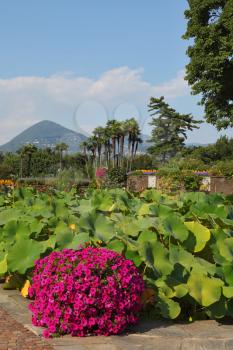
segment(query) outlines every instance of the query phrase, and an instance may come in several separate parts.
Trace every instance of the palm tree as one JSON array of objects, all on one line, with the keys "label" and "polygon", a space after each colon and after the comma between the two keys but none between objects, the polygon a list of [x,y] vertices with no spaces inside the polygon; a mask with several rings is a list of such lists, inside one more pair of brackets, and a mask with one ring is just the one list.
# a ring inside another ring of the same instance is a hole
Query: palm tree
[{"label": "palm tree", "polygon": [[86,169],[87,175],[90,181],[90,176],[88,166],[88,156],[87,152],[88,148],[88,139],[83,141],[80,144],[80,149],[83,150],[83,151],[85,162]]},{"label": "palm tree", "polygon": [[131,170],[132,166],[132,162],[137,150],[139,144],[141,139],[139,139],[141,132],[138,123],[135,119],[136,118],[132,118],[125,121],[125,127],[127,131],[128,137],[128,149],[127,166],[127,170]]},{"label": "palm tree", "polygon": [[69,146],[66,143],[62,142],[57,144],[56,143],[55,150],[59,152],[60,162],[60,163],[59,169],[61,172],[62,168],[63,152],[68,150]]},{"label": "palm tree", "polygon": [[87,156],[87,152],[88,142],[89,141],[86,140],[82,141],[79,145],[80,149],[83,150],[83,153],[86,158]]},{"label": "palm tree", "polygon": [[128,131],[127,127],[127,123],[128,122],[124,121],[122,122],[121,122],[120,139],[120,153],[119,151],[120,157],[120,165],[122,165],[122,163],[124,156],[125,141],[125,137],[127,136]]},{"label": "palm tree", "polygon": [[104,144],[105,140],[105,136],[106,132],[104,127],[96,127],[93,132],[93,134],[96,140],[97,145],[98,161],[98,166],[102,165],[101,164],[102,147]]},{"label": "palm tree", "polygon": [[[116,158],[118,158],[120,145],[121,129],[121,122],[120,122],[116,120],[109,120],[107,123],[106,127],[109,133],[111,139],[113,152],[113,166],[115,167],[118,162],[116,162]],[[116,152],[117,150],[117,154]]]},{"label": "palm tree", "polygon": [[96,157],[97,145],[97,140],[95,136],[92,136],[88,138],[87,151],[90,152],[91,152],[92,160],[93,164],[97,162],[94,161],[96,161]]},{"label": "palm tree", "polygon": [[24,145],[19,151],[20,157],[20,177],[24,176],[23,175],[23,159],[26,155],[27,161],[27,169],[26,176],[30,177],[29,176],[31,175],[31,163],[33,154],[38,150],[36,146],[32,144],[26,144],[28,145]]}]

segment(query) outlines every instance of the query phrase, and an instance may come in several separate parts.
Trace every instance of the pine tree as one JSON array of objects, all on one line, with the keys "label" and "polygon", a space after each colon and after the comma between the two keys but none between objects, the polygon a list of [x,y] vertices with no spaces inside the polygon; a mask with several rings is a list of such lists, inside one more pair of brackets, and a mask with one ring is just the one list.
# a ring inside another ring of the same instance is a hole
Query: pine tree
[{"label": "pine tree", "polygon": [[159,98],[154,98],[152,97],[148,106],[152,116],[158,116],[152,118],[150,125],[153,127],[152,132],[151,139],[148,141],[153,144],[149,147],[148,152],[152,154],[157,158],[163,162],[176,155],[184,146],[185,141],[187,137],[186,133],[188,130],[192,130],[199,127],[197,125],[202,122],[193,119],[195,118],[190,114],[181,114],[177,112],[172,108],[164,101],[164,97],[163,96]]}]

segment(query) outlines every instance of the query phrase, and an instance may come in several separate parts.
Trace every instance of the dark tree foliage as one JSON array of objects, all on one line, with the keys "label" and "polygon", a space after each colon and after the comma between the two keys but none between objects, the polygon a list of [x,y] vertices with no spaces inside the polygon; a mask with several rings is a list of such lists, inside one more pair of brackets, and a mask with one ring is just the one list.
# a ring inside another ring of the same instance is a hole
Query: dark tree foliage
[{"label": "dark tree foliage", "polygon": [[[52,176],[56,176],[60,167],[60,156],[59,152],[49,148],[43,149],[39,149],[30,145],[27,145],[22,148],[16,153],[8,153],[0,155],[0,178],[8,178],[15,177],[13,178],[24,177],[37,177]],[[63,160],[63,165],[64,169],[69,169],[80,170],[82,171],[85,167],[85,157],[80,152],[75,154],[66,154]]]},{"label": "dark tree foliage", "polygon": [[212,164],[218,161],[223,161],[232,160],[233,158],[233,139],[230,139],[225,136],[224,136],[219,139],[215,142],[217,143],[206,146],[200,146],[193,150],[189,155],[189,157],[190,157],[201,160],[202,161],[206,164]]},{"label": "dark tree foliage", "polygon": [[193,119],[195,118],[190,114],[181,114],[177,112],[172,108],[164,101],[164,97],[156,98],[152,97],[148,106],[152,116],[156,115],[156,119],[154,116],[150,124],[153,128],[151,138],[149,141],[153,145],[148,148],[148,152],[161,159],[162,162],[164,162],[175,155],[182,150],[185,144],[186,136],[188,130],[192,130],[199,127],[197,125],[202,122]]},{"label": "dark tree foliage", "polygon": [[191,39],[192,44],[187,51],[190,61],[186,68],[186,78],[191,86],[194,94],[202,94],[201,104],[205,107],[205,117],[207,121],[217,127],[218,130],[233,126],[233,0],[188,0],[189,8],[185,12],[185,16],[188,21],[187,26],[187,30],[184,36],[185,39]]}]

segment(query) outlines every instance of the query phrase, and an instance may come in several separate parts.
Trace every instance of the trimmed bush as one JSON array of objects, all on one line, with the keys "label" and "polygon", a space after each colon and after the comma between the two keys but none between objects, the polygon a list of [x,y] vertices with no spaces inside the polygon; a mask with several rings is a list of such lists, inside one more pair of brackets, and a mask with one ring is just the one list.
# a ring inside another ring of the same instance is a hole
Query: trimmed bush
[{"label": "trimmed bush", "polygon": [[144,289],[144,283],[135,266],[130,260],[126,260],[123,256],[113,251],[103,248],[98,248],[89,247],[79,250],[65,249],[60,252],[53,252],[48,256],[37,261],[32,280],[32,285],[29,290],[29,296],[35,300],[29,306],[33,314],[32,320],[34,325],[48,328],[44,332],[44,336],[47,337],[69,334],[73,336],[100,335],[106,336],[123,332],[126,327],[137,322],[139,312],[141,308],[141,295]]}]

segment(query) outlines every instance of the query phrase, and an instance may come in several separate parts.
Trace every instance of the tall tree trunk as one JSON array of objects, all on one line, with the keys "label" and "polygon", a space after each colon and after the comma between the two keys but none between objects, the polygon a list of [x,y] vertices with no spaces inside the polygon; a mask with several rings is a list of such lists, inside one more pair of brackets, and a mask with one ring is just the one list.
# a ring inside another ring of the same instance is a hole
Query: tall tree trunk
[{"label": "tall tree trunk", "polygon": [[27,168],[28,172],[28,177],[30,177],[31,167],[31,160],[32,156],[30,153],[28,156],[28,170]]},{"label": "tall tree trunk", "polygon": [[124,142],[125,138],[123,134],[120,139],[120,165],[122,166],[124,155]]},{"label": "tall tree trunk", "polygon": [[133,138],[131,148],[130,163],[130,172],[132,169],[132,165],[134,153],[135,141]]},{"label": "tall tree trunk", "polygon": [[116,139],[114,138],[112,138],[113,152],[113,166],[115,169],[116,161]]},{"label": "tall tree trunk", "polygon": [[84,151],[85,163],[86,171],[88,178],[89,182],[90,181],[90,177],[88,165],[88,158],[87,151],[86,147],[84,147]]},{"label": "tall tree trunk", "polygon": [[97,148],[98,158],[98,165],[100,168],[101,164],[101,155],[102,147],[100,143]]},{"label": "tall tree trunk", "polygon": [[121,165],[119,164],[120,160],[120,138],[118,135],[117,140],[117,166]]},{"label": "tall tree trunk", "polygon": [[60,172],[62,169],[62,150],[60,150]]},{"label": "tall tree trunk", "polygon": [[20,159],[20,178],[24,177],[23,176],[23,158],[21,154]]},{"label": "tall tree trunk", "polygon": [[140,142],[136,141],[134,153],[134,157],[135,159],[138,148],[139,143]]},{"label": "tall tree trunk", "polygon": [[132,140],[131,134],[129,134],[128,137],[128,152],[127,159],[127,163],[126,168],[128,172],[129,170],[130,156],[131,152]]}]

